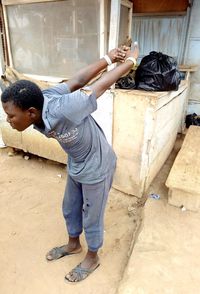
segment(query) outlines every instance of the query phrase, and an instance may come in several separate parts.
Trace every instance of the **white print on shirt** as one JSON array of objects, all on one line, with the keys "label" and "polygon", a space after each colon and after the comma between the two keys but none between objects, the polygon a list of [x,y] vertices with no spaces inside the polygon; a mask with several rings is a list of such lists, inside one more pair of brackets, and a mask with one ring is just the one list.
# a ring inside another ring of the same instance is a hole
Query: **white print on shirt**
[{"label": "white print on shirt", "polygon": [[77,128],[75,128],[63,134],[57,133],[54,131],[49,132],[49,136],[54,138],[60,142],[63,143],[67,143],[71,142],[76,139],[79,133]]}]

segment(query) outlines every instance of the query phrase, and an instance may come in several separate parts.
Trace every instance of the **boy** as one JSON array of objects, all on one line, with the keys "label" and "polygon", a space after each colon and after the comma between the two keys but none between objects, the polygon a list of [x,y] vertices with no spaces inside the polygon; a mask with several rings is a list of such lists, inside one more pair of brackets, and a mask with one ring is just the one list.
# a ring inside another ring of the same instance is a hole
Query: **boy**
[{"label": "boy", "polygon": [[[3,108],[7,115],[7,120],[13,128],[21,132],[33,124],[34,128],[48,137],[52,137],[57,140],[68,155],[68,176],[63,203],[63,213],[66,223],[69,239],[67,245],[54,248],[47,253],[46,258],[49,261],[57,259],[67,255],[80,253],[82,249],[79,238],[80,235],[84,229],[88,249],[87,253],[83,261],[64,277],[69,282],[78,282],[84,279],[100,265],[98,254],[98,249],[103,245],[103,224],[105,207],[109,191],[111,187],[116,164],[116,157],[114,152],[108,143],[103,132],[90,114],[97,109],[97,104],[96,99],[102,95],[114,82],[131,69],[138,56],[138,50],[137,46],[132,53],[126,46],[122,49],[114,49],[98,61],[79,71],[76,76],[65,83],[58,84],[54,87],[41,91],[38,86],[29,81],[23,80],[18,81],[6,89],[2,94],[1,99]],[[120,61],[124,62],[112,70],[104,74],[102,77],[89,87],[83,87],[109,64]]]}]

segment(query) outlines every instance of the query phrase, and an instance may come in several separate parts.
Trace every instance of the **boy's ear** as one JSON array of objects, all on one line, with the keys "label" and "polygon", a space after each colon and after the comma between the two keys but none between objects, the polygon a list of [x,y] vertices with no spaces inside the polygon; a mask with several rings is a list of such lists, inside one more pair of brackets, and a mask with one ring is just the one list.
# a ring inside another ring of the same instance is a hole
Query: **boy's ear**
[{"label": "boy's ear", "polygon": [[36,108],[32,107],[31,106],[28,110],[31,118],[35,118],[38,113],[38,110]]}]

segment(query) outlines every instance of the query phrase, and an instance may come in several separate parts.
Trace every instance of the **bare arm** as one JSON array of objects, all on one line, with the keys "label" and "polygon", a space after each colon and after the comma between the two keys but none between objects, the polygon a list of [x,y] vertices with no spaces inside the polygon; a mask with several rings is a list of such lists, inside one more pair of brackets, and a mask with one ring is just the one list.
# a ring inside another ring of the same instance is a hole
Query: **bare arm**
[{"label": "bare arm", "polygon": [[[129,60],[126,61],[118,66],[112,70],[106,73],[98,80],[93,84],[89,87],[95,92],[97,98],[100,96],[113,84],[122,76],[126,73],[132,68],[133,64],[133,62]],[[138,47],[136,47],[135,46],[134,51],[127,51],[126,56],[127,57],[125,58],[132,57],[136,59],[138,58],[139,52]]]},{"label": "bare arm", "polygon": [[[100,60],[93,63],[80,70],[76,75],[68,81],[66,82],[71,92],[72,92],[83,87],[100,72],[108,66],[107,62],[105,58],[101,58]],[[107,54],[113,63],[116,62],[121,61],[123,62],[128,48],[125,47],[122,49],[117,48],[112,50]]]}]

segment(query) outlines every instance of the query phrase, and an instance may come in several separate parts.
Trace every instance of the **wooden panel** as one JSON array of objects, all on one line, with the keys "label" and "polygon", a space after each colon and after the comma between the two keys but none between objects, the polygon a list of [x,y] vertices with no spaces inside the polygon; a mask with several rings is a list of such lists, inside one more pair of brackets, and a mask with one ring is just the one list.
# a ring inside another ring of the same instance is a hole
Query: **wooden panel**
[{"label": "wooden panel", "polygon": [[157,174],[162,167],[172,150],[174,146],[175,141],[177,136],[177,128],[173,130],[171,130],[171,136],[167,137],[167,135],[165,134],[161,137],[163,137],[166,139],[166,143],[167,144],[163,145],[162,151],[161,149],[160,152],[156,154],[156,157],[154,161],[150,163],[150,164],[147,176],[145,181],[145,185],[144,190],[146,191]]},{"label": "wooden panel", "polygon": [[[142,182],[140,178],[140,174],[142,162],[142,153],[144,146],[144,135],[146,110],[149,104],[148,96],[141,96],[139,93],[143,91],[137,91],[115,90],[114,104],[113,119],[113,147],[117,155],[118,160],[117,163],[117,167],[114,179],[114,187],[126,193],[142,197],[143,186]],[[137,96],[136,91],[138,94]]]},{"label": "wooden panel", "polygon": [[175,0],[177,1],[171,0],[167,0],[169,1],[163,0],[158,1],[152,0],[134,0],[133,5],[133,12],[136,13],[149,13],[161,12],[186,11],[188,6],[188,0]]},{"label": "wooden panel", "polygon": [[113,147],[118,157],[116,173],[114,179],[114,187],[119,190],[129,194],[141,197],[149,185],[164,163],[172,149],[175,141],[182,114],[185,97],[185,89],[188,84],[184,84],[178,91],[168,92],[152,92],[133,90],[123,90],[115,89],[113,120]]},{"label": "wooden panel", "polygon": [[188,130],[182,146],[176,158],[165,185],[171,189],[180,189],[189,193],[194,193],[200,194],[200,154],[199,150],[200,142],[200,126],[190,126],[189,130]]},{"label": "wooden panel", "polygon": [[184,207],[189,210],[194,211],[199,211],[200,207],[200,194],[189,193],[189,192],[181,190],[182,189],[169,189],[168,196],[168,203],[172,205],[181,208],[179,207]]}]

